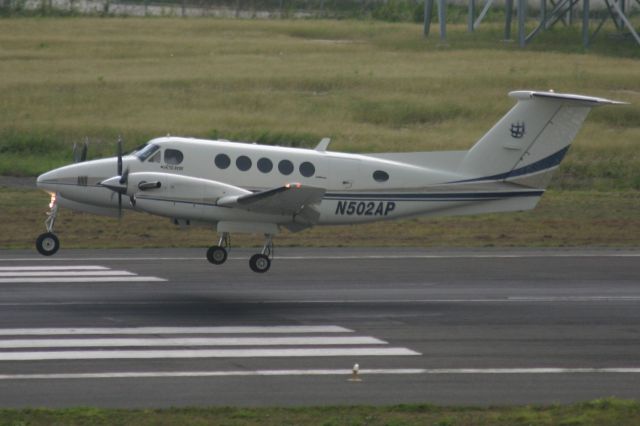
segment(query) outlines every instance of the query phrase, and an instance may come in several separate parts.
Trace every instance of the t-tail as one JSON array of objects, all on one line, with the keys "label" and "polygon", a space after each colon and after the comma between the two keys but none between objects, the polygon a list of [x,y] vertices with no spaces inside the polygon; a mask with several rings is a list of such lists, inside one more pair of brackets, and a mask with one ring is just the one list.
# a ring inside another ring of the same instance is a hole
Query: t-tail
[{"label": "t-tail", "polygon": [[595,106],[624,103],[601,98],[551,92],[515,91],[509,94],[519,101],[506,115],[467,152],[458,167],[458,173],[468,177],[457,183],[478,183],[501,182],[510,183],[530,188],[543,189],[549,184],[552,174],[561,162],[591,109]]}]

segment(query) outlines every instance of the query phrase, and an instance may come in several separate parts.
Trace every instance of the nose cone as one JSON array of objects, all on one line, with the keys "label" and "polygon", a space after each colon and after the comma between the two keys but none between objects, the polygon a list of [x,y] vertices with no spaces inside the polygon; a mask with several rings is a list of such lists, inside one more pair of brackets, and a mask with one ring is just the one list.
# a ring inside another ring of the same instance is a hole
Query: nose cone
[{"label": "nose cone", "polygon": [[95,187],[100,182],[116,174],[116,162],[115,158],[95,160],[72,164],[49,171],[41,175],[37,179],[37,187],[48,192],[66,192],[71,191],[75,188],[80,188]]},{"label": "nose cone", "polygon": [[42,189],[49,192],[55,192],[59,191],[61,186],[72,184],[73,177],[78,176],[70,170],[68,170],[74,166],[68,166],[56,169],[55,169],[38,176],[36,184],[38,188]]}]

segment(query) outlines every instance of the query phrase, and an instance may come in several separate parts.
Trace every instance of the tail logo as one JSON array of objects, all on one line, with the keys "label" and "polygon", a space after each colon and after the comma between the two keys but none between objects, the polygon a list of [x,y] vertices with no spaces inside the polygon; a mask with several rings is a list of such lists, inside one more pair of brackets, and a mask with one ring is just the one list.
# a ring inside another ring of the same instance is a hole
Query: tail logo
[{"label": "tail logo", "polygon": [[514,138],[518,139],[522,138],[525,134],[525,123],[523,122],[515,122],[517,123],[512,123],[510,128],[511,136]]}]

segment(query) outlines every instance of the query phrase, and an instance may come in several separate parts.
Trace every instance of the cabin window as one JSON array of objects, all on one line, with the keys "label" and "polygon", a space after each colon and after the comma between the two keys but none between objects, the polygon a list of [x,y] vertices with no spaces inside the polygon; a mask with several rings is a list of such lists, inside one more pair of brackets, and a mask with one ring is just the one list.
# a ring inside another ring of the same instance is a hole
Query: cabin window
[{"label": "cabin window", "polygon": [[148,162],[151,163],[160,163],[161,161],[161,152],[159,151],[157,152],[149,158]]},{"label": "cabin window", "polygon": [[308,162],[304,162],[300,164],[299,169],[300,172],[302,176],[306,177],[310,177],[314,175],[315,173],[315,167],[312,163]]},{"label": "cabin window", "polygon": [[181,151],[173,149],[166,149],[164,153],[164,159],[166,164],[174,165],[178,165],[183,162],[184,157]]},{"label": "cabin window", "polygon": [[387,172],[379,170],[378,170],[373,173],[373,179],[378,182],[384,182],[388,181],[389,177],[389,175]]},{"label": "cabin window", "polygon": [[134,154],[136,156],[140,159],[139,160],[143,162],[159,149],[159,146],[154,144],[148,144]]},{"label": "cabin window", "polygon": [[246,156],[239,156],[236,160],[236,165],[238,169],[242,171],[246,171],[250,169],[252,165],[252,162],[250,158]]},{"label": "cabin window", "polygon": [[273,169],[273,165],[272,161],[267,158],[260,158],[257,163],[257,166],[259,170],[263,173],[268,173]]},{"label": "cabin window", "polygon": [[216,166],[221,169],[225,169],[228,168],[231,162],[230,157],[225,154],[218,154],[215,158],[214,163],[215,161]]},{"label": "cabin window", "polygon": [[293,164],[291,161],[287,160],[281,160],[278,165],[278,168],[280,172],[284,175],[289,175],[293,172],[294,168]]}]

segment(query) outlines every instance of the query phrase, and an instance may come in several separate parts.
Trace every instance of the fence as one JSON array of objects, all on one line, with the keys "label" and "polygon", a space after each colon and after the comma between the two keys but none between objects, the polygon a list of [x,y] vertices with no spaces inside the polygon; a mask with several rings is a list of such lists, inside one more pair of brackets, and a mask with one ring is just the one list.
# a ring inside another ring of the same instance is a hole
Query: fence
[{"label": "fence", "polygon": [[411,20],[420,21],[422,17],[423,0],[0,0],[0,7],[7,13],[60,14],[77,14],[147,16],[206,16],[236,18],[352,18],[370,17],[401,21]]}]

